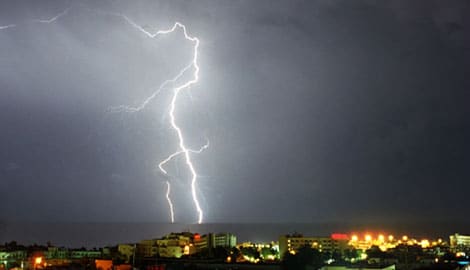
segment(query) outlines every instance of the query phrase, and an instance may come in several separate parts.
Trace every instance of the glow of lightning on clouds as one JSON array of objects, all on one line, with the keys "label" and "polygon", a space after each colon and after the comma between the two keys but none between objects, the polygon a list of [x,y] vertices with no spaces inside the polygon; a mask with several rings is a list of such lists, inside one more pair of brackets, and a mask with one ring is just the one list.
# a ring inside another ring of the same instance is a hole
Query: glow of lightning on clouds
[{"label": "glow of lightning on clouds", "polygon": [[[183,90],[188,88],[199,81],[198,49],[200,42],[198,38],[188,35],[185,25],[179,22],[175,23],[172,28],[165,30],[160,30],[153,34],[142,27],[123,14],[109,13],[108,14],[122,17],[127,22],[132,26],[149,37],[154,39],[158,36],[172,33],[178,28],[183,30],[184,38],[194,44],[194,53],[191,63],[185,67],[172,79],[163,82],[157,90],[145,100],[138,107],[122,106],[111,108],[110,111],[115,112],[123,111],[128,112],[137,112],[145,108],[149,102],[155,98],[161,90],[171,83],[175,83],[191,68],[194,70],[192,76],[193,78],[178,86],[173,88],[173,95],[171,101],[169,113],[170,117],[170,124],[177,134],[179,150],[172,154],[166,159],[159,163],[159,169],[167,176],[166,170],[162,166],[176,156],[184,154],[185,162],[191,174],[191,196],[196,209],[198,218],[197,221],[200,224],[203,220],[203,211],[201,207],[196,193],[197,179],[198,176],[193,164],[190,153],[200,153],[210,145],[208,143],[199,150],[191,150],[186,146],[182,130],[177,124],[174,114],[176,109],[176,104],[179,93]],[[50,19],[34,19],[33,22],[38,23],[53,23],[69,12],[71,8],[70,7]],[[170,184],[167,180],[167,191],[166,195],[170,208],[170,213],[171,221],[174,222],[174,218],[173,205],[170,198]],[[16,24],[10,24],[8,25],[0,26],[0,30],[16,27]]]}]

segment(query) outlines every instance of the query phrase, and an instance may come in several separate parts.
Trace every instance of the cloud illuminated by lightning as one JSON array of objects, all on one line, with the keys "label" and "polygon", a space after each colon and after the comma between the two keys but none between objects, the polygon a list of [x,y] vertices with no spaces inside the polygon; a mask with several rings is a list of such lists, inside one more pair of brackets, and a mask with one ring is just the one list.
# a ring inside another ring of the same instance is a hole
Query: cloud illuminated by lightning
[{"label": "cloud illuminated by lightning", "polygon": [[[200,69],[198,63],[198,50],[200,42],[198,38],[188,35],[186,27],[183,23],[177,22],[171,28],[164,30],[160,30],[154,33],[149,32],[125,15],[116,13],[107,13],[105,14],[121,17],[134,28],[138,30],[150,38],[155,38],[158,36],[173,33],[178,29],[182,30],[185,39],[194,44],[193,49],[193,57],[191,62],[185,67],[173,78],[162,83],[158,89],[147,98],[138,107],[124,106],[120,106],[112,108],[108,111],[115,112],[137,112],[143,109],[157,96],[160,91],[170,84],[176,84],[191,68],[192,72],[192,78],[185,82],[173,88],[173,95],[171,99],[169,112],[170,120],[170,124],[177,134],[179,150],[172,154],[160,163],[158,168],[167,176],[167,171],[162,167],[173,158],[179,155],[183,155],[186,164],[191,174],[191,194],[193,202],[197,212],[197,222],[200,224],[203,220],[203,212],[198,199],[196,189],[198,176],[193,164],[190,153],[200,153],[209,146],[208,142],[199,150],[191,150],[186,146],[182,130],[178,125],[175,117],[176,103],[179,95],[182,90],[187,89],[192,85],[198,82]],[[55,22],[60,18],[68,14],[71,8],[69,7],[60,13],[48,19],[35,19],[31,22],[38,23],[43,23],[50,24]],[[172,222],[174,222],[174,217],[173,204],[170,198],[170,182],[166,180],[167,186],[166,196],[170,209],[170,217]],[[8,25],[0,26],[0,30],[16,27],[16,24],[10,24]]]}]

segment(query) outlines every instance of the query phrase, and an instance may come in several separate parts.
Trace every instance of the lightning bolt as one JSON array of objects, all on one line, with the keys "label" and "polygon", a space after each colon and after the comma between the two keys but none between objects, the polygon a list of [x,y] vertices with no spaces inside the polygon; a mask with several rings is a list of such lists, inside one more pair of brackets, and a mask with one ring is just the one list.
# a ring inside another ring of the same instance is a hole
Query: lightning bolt
[{"label": "lightning bolt", "polygon": [[[54,22],[60,18],[61,17],[67,14],[71,8],[72,7],[69,7],[65,9],[65,10],[58,14],[48,19],[35,19],[31,20],[31,22],[36,23],[45,23],[49,24]],[[17,27],[17,25],[15,24],[10,24],[8,25],[0,26],[0,30]]]},{"label": "lightning bolt", "polygon": [[[168,175],[167,171],[165,170],[163,166],[177,156],[184,153],[184,151],[178,151],[168,156],[167,158],[160,162],[158,166],[160,170],[164,175]],[[167,179],[166,183],[167,187],[166,198],[169,205],[171,222],[174,223],[174,209],[173,204],[170,197],[170,193],[171,185],[169,181]],[[189,149],[188,151],[192,153],[200,153],[209,147],[209,142],[206,138],[206,144],[203,146],[198,150],[193,150]]]},{"label": "lightning bolt", "polygon": [[14,24],[10,24],[8,25],[0,26],[0,30],[2,30],[15,27],[17,26]]},{"label": "lightning bolt", "polygon": [[[113,111],[138,112],[145,108],[158,94],[166,85],[177,82],[189,69],[193,69],[192,78],[178,86],[173,88],[173,95],[171,99],[169,114],[170,118],[170,123],[172,127],[176,132],[178,139],[179,150],[170,155],[159,164],[159,167],[163,174],[167,175],[167,171],[162,166],[178,155],[184,155],[185,162],[191,174],[191,196],[198,215],[197,223],[201,224],[203,220],[203,211],[197,196],[196,188],[198,176],[193,164],[190,153],[199,153],[208,147],[208,144],[202,147],[200,151],[193,151],[186,146],[182,130],[177,124],[175,116],[176,104],[179,93],[183,90],[198,82],[199,78],[198,51],[200,40],[187,34],[186,26],[179,22],[175,23],[172,28],[165,30],[160,30],[155,33],[151,33],[133,21],[128,17],[124,15],[119,15],[122,17],[132,26],[150,38],[155,38],[160,35],[164,35],[172,33],[178,28],[182,30],[185,38],[187,40],[194,43],[193,59],[190,64],[183,68],[173,79],[165,81],[155,92],[146,99],[138,107],[124,106],[120,106],[113,109]],[[170,209],[170,213],[171,221],[174,222],[174,216],[173,205],[169,195],[170,195],[170,182],[167,180],[167,191],[166,196]]]},{"label": "lightning bolt", "polygon": [[40,23],[46,23],[50,24],[50,23],[54,22],[61,17],[67,14],[71,8],[71,7],[68,8],[64,10],[64,11],[49,19],[36,19],[32,20],[33,22]]},{"label": "lightning bolt", "polygon": [[[167,171],[163,168],[163,166],[175,157],[179,155],[184,153],[184,151],[178,151],[168,156],[167,158],[160,162],[158,166],[161,171],[166,175],[167,175]],[[203,152],[203,151],[209,147],[209,142],[206,138],[206,144],[203,146],[198,150],[196,150],[188,149],[189,152],[198,154]]]},{"label": "lightning bolt", "polygon": [[[154,33],[149,32],[125,15],[117,13],[104,12],[98,11],[98,13],[121,17],[134,28],[152,39],[159,36],[173,33],[178,29],[182,30],[185,39],[194,44],[193,49],[193,57],[191,62],[181,70],[176,76],[171,79],[164,81],[157,90],[148,97],[137,107],[125,106],[112,107],[107,111],[112,112],[128,112],[132,113],[141,111],[164,89],[171,84],[175,84],[190,70],[192,70],[192,75],[190,79],[173,88],[173,94],[170,105],[169,113],[171,126],[177,134],[178,142],[178,150],[159,163],[158,167],[164,175],[169,175],[163,166],[177,156],[184,155],[185,162],[191,175],[190,183],[192,200],[197,212],[197,223],[202,223],[204,214],[199,202],[196,190],[198,176],[191,158],[191,153],[200,153],[209,146],[209,141],[198,150],[192,150],[186,146],[182,129],[177,123],[175,116],[176,104],[181,91],[189,88],[199,81],[199,74],[200,68],[198,64],[198,50],[200,42],[198,38],[189,35],[184,24],[177,22],[170,28],[165,30],[159,30]],[[48,19],[35,19],[30,21],[37,23],[44,23],[49,24],[54,23],[62,17],[68,14],[71,8],[71,6],[60,13]],[[170,198],[171,185],[169,181],[166,181],[167,188],[166,197],[169,205],[171,222],[174,223],[174,211],[173,204]],[[16,27],[16,24],[10,24],[8,25],[0,26],[0,30]]]},{"label": "lightning bolt", "polygon": [[167,187],[166,198],[169,205],[170,213],[170,217],[171,223],[174,223],[174,207],[172,201],[170,197],[171,187],[170,183],[167,179],[166,183]]}]

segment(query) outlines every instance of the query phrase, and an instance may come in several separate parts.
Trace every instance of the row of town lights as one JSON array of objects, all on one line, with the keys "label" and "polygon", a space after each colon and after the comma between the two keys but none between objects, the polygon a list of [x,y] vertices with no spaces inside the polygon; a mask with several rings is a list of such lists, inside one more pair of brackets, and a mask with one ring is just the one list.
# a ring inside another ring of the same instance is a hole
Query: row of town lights
[{"label": "row of town lights", "polygon": [[[364,239],[366,242],[370,242],[373,240],[372,235],[368,234],[366,234],[365,236],[364,234]],[[377,239],[378,241],[383,242],[385,241],[385,237],[383,234],[379,234]],[[359,241],[359,239],[358,235],[352,235],[351,237],[351,241],[355,242]],[[387,239],[389,240],[387,241],[392,241],[395,239],[393,235],[388,235]],[[408,241],[408,236],[405,235],[401,237],[403,241]]]}]

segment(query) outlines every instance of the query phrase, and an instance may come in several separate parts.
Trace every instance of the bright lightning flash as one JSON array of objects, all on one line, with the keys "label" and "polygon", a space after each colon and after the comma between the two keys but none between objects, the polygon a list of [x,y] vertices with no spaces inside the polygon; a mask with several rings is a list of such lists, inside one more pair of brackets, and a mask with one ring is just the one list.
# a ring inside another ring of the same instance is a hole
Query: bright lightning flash
[{"label": "bright lightning flash", "polygon": [[167,179],[166,183],[167,187],[166,198],[169,205],[170,211],[170,215],[171,223],[174,223],[174,207],[170,197],[171,187],[170,183]]},{"label": "bright lightning flash", "polygon": [[[163,166],[177,156],[184,153],[183,151],[178,151],[168,156],[167,158],[160,162],[158,166],[160,170],[163,174],[168,175],[168,173],[164,168]],[[170,214],[171,222],[174,223],[174,209],[173,204],[170,197],[170,192],[171,186],[169,181],[167,179],[166,183],[167,187],[166,198],[168,202],[170,210]],[[189,150],[189,152],[194,153],[200,153],[209,147],[209,141],[207,141],[207,143],[202,147],[198,150]]]},{"label": "bright lightning flash", "polygon": [[[200,42],[198,38],[188,35],[185,25],[177,21],[170,29],[164,30],[160,30],[155,33],[149,32],[126,16],[118,13],[107,13],[105,14],[121,17],[134,28],[138,30],[150,38],[155,38],[159,36],[174,33],[177,29],[181,29],[186,40],[194,44],[192,61],[185,67],[173,78],[162,83],[158,89],[151,95],[147,98],[138,107],[124,106],[120,106],[109,109],[112,112],[138,112],[145,108],[158,94],[162,90],[170,84],[175,84],[190,70],[192,70],[192,78],[176,87],[173,87],[173,94],[170,105],[169,113],[171,126],[175,131],[177,135],[179,149],[164,160],[159,163],[158,167],[164,175],[168,175],[167,171],[162,167],[168,162],[178,155],[183,155],[186,164],[191,174],[191,192],[192,200],[196,209],[198,218],[197,221],[200,224],[203,220],[203,212],[198,199],[196,189],[198,176],[193,164],[190,153],[200,153],[209,146],[208,142],[198,150],[191,150],[186,146],[182,130],[178,125],[175,117],[176,105],[178,97],[181,91],[187,89],[191,86],[199,81],[198,49]],[[32,20],[32,22],[49,24],[54,23],[60,18],[68,14],[71,8],[70,7],[50,19],[38,19]],[[169,205],[171,222],[174,223],[174,215],[173,204],[170,198],[170,193],[171,189],[170,182],[166,181],[167,188],[166,197]],[[0,26],[0,30],[17,27],[18,26],[14,24]]]},{"label": "bright lightning flash", "polygon": [[[200,43],[199,39],[188,35],[185,25],[177,21],[169,30],[160,30],[152,34],[136,23],[124,15],[121,15],[128,23],[141,32],[151,38],[155,38],[160,35],[164,35],[172,33],[177,29],[180,28],[183,32],[185,39],[193,43],[194,45],[194,53],[191,63],[182,69],[173,79],[165,81],[153,94],[143,101],[141,105],[136,107],[122,106],[115,108],[114,111],[137,112],[145,108],[148,103],[164,88],[170,83],[177,83],[188,70],[193,69],[192,78],[178,86],[173,88],[173,95],[171,99],[169,114],[170,118],[170,123],[172,127],[176,132],[179,143],[179,150],[169,156],[159,164],[160,170],[167,176],[167,172],[162,166],[176,156],[180,155],[184,155],[185,162],[191,174],[191,191],[192,199],[196,209],[198,216],[197,222],[200,224],[203,220],[203,211],[200,205],[196,192],[197,178],[198,176],[193,164],[190,153],[199,153],[208,147],[208,143],[198,151],[191,150],[186,146],[182,130],[178,125],[175,118],[175,114],[177,99],[180,92],[185,89],[198,82],[199,78],[198,51],[199,43]],[[174,214],[173,205],[169,195],[170,195],[170,182],[167,180],[167,191],[166,196],[170,209],[171,222],[174,222]]]}]

